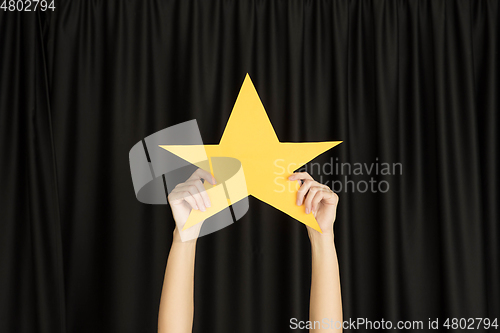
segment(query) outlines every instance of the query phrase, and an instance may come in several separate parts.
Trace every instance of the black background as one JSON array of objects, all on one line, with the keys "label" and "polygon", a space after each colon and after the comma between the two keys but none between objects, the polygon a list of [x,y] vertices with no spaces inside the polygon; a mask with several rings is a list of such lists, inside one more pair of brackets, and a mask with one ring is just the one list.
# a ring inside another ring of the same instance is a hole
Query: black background
[{"label": "black background", "polygon": [[[500,69],[499,1],[184,1],[60,1],[53,12],[24,13],[0,12],[0,332],[155,332],[163,276],[174,224],[168,206],[145,205],[135,200],[127,154],[135,143],[154,132],[195,117],[205,143],[218,143],[246,73],[250,75],[281,141],[345,141],[313,161],[323,163],[338,158],[341,163],[403,163],[402,176],[349,176],[349,180],[386,180],[391,184],[388,193],[341,193],[335,232],[340,268],[345,319],[362,317],[374,320],[421,320],[427,328],[428,319],[500,317],[498,144]],[[195,302],[195,332],[288,332],[290,317],[308,320],[310,272],[310,250],[305,226],[252,197],[248,214],[235,224],[199,240],[196,261]],[[322,182],[343,179],[343,175],[323,176]]]}]

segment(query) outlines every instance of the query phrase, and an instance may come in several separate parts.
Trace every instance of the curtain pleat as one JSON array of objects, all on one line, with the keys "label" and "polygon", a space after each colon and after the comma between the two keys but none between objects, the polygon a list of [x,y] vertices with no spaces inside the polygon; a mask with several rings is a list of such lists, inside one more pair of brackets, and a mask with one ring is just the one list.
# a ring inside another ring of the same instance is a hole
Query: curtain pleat
[{"label": "curtain pleat", "polygon": [[0,13],[1,28],[0,37],[2,48],[0,63],[1,68],[0,89],[1,95],[0,150],[2,158],[0,169],[1,198],[0,203],[0,270],[0,332],[16,332],[65,333],[66,329],[65,287],[57,178],[51,122],[50,106],[41,27],[43,18],[37,13]]}]

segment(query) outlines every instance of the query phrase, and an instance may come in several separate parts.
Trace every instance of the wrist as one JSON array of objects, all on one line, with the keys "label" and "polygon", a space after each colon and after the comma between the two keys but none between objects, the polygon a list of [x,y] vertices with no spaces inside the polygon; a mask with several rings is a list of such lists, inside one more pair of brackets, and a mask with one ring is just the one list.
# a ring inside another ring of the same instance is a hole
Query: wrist
[{"label": "wrist", "polygon": [[197,237],[187,240],[183,241],[180,235],[179,231],[176,226],[173,232],[173,244],[177,243],[189,245],[194,246],[196,245]]},{"label": "wrist", "polygon": [[313,260],[315,259],[319,259],[321,260],[328,256],[332,253],[335,253],[335,249],[334,236],[333,232],[328,232],[320,233],[314,230],[309,235],[310,241]]},{"label": "wrist", "polygon": [[325,231],[324,230],[321,234],[320,232],[309,227],[307,227],[308,235],[309,238],[311,242],[314,241],[320,241],[326,239],[331,240],[329,239],[333,240],[334,236],[333,228],[329,230]]},{"label": "wrist", "polygon": [[311,246],[316,247],[320,247],[326,245],[332,246],[330,245],[334,244],[334,235],[333,231],[326,231],[322,233],[317,232],[319,231],[313,230],[309,230],[308,228],[308,234],[311,245]]}]

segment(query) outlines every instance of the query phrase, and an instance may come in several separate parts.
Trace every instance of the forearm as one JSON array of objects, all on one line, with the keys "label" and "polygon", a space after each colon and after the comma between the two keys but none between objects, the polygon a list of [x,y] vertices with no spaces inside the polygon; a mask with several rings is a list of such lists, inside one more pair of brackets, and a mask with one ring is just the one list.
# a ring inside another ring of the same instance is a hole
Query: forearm
[{"label": "forearm", "polygon": [[174,232],[174,239],[170,251],[167,263],[160,303],[158,322],[158,333],[177,333],[192,332],[192,328],[194,313],[194,272],[196,245],[196,239],[190,241],[182,242],[178,234],[177,229]]},{"label": "forearm", "polygon": [[314,231],[308,233],[311,241],[312,263],[311,291],[310,296],[310,316],[309,320],[312,322],[319,321],[323,326],[323,319],[326,318],[330,326],[329,329],[312,329],[311,332],[343,331],[342,329],[338,330],[331,326],[331,323],[339,322],[342,323],[342,309],[339,270],[333,232],[326,233],[321,234]]}]

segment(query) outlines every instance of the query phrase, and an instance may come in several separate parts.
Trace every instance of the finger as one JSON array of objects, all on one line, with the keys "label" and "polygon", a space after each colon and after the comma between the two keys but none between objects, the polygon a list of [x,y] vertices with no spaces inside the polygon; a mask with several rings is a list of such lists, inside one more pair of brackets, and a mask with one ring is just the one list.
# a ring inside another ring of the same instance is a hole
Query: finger
[{"label": "finger", "polygon": [[303,184],[302,184],[297,192],[297,200],[296,204],[299,206],[303,204],[304,198],[308,191],[311,186],[313,185],[314,181],[312,180],[305,180]]},{"label": "finger", "polygon": [[190,193],[191,195],[195,200],[198,207],[200,211],[206,211],[206,207],[200,193],[199,194],[198,188],[194,185],[183,184],[185,185],[179,188],[179,189]]},{"label": "finger", "polygon": [[195,199],[191,196],[189,192],[181,192],[184,200],[191,206],[191,208],[195,210],[199,210],[199,208],[197,204]]},{"label": "finger", "polygon": [[190,193],[183,188],[176,187],[169,195],[168,198],[170,204],[176,204],[182,202],[180,201],[185,201],[190,205],[192,209],[197,210],[199,209],[197,204],[195,200]]},{"label": "finger", "polygon": [[210,184],[215,185],[216,183],[215,177],[213,175],[206,171],[200,168],[198,168],[191,176],[188,180],[198,179],[202,179],[200,178],[207,180]]},{"label": "finger", "polygon": [[321,187],[317,186],[313,186],[315,187],[311,187],[307,193],[307,194],[304,201],[305,209],[306,214],[309,214],[312,210],[312,203],[313,199],[318,192],[319,191],[321,190]]},{"label": "finger", "polygon": [[[177,185],[168,196],[168,202],[171,204],[177,204],[183,201],[184,201],[185,196],[187,195],[184,190],[179,190],[179,188]],[[192,207],[192,208],[197,210],[198,208],[195,202],[194,203],[195,207]]]},{"label": "finger", "polygon": [[313,180],[313,177],[306,172],[297,172],[288,177],[289,180]]},{"label": "finger", "polygon": [[318,207],[320,203],[323,199],[327,199],[331,197],[333,193],[333,192],[330,191],[323,188],[321,188],[315,195],[313,199],[312,200],[311,207],[311,211],[314,213],[316,213],[318,209]]},{"label": "finger", "polygon": [[304,180],[304,182],[301,186],[297,192],[297,200],[296,204],[299,206],[303,204],[303,201],[305,196],[309,190],[311,186],[312,186],[316,183],[314,180],[306,179],[308,180]]},{"label": "finger", "polygon": [[189,184],[192,185],[196,186],[203,200],[206,207],[211,207],[211,203],[208,195],[200,179],[195,180],[189,181]]}]

